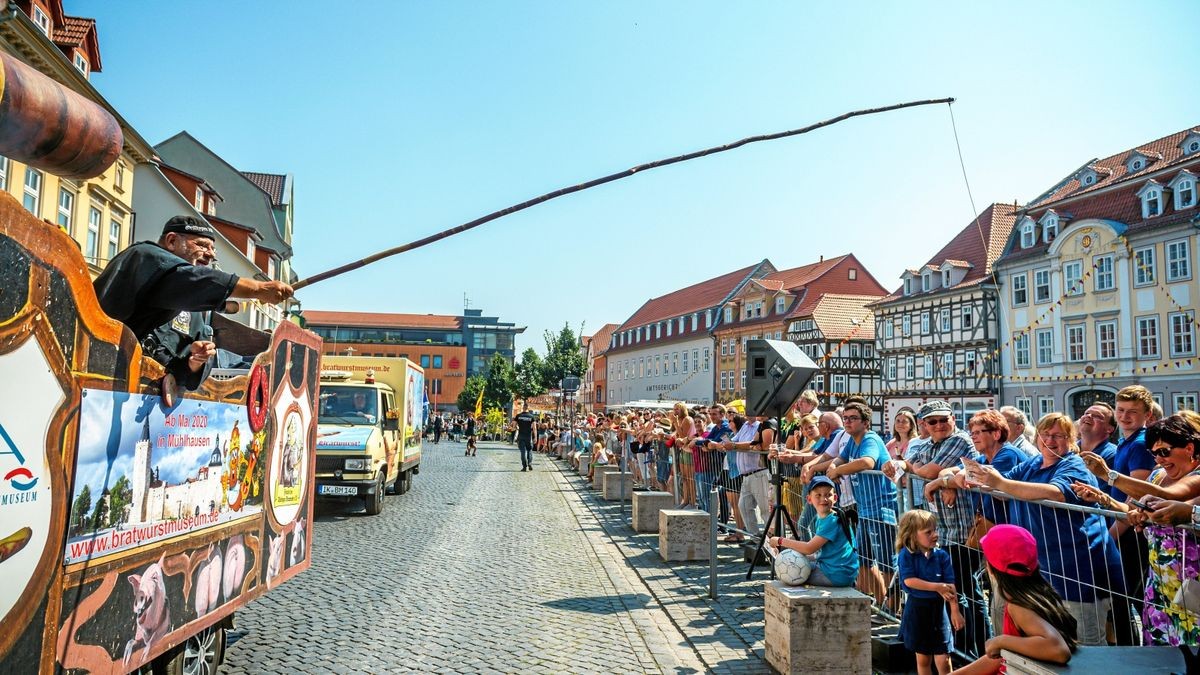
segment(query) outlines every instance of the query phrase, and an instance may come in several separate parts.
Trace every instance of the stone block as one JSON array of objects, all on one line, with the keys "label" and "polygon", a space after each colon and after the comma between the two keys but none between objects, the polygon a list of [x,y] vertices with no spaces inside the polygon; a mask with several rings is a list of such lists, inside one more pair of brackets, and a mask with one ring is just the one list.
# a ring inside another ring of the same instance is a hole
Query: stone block
[{"label": "stone block", "polygon": [[769,581],[765,589],[765,652],[768,663],[780,673],[871,673],[871,599],[852,588],[835,588],[812,586],[787,586],[779,581]]},{"label": "stone block", "polygon": [[610,501],[623,500],[629,500],[633,492],[632,488],[633,484],[632,473],[628,472],[619,472],[615,471],[606,473],[603,478],[603,484],[602,491],[604,499]]},{"label": "stone block", "polygon": [[711,553],[710,528],[710,518],[707,512],[692,510],[662,509],[659,513],[659,543],[660,555],[664,561],[684,561],[709,560]]},{"label": "stone block", "polygon": [[1052,664],[1040,661],[1005,650],[1000,651],[1006,662],[1007,672],[1016,675],[1057,675],[1071,673],[1090,673],[1115,672],[1114,667],[1121,672],[1132,673],[1162,673],[1187,672],[1187,666],[1179,648],[1166,646],[1079,646],[1067,665]]},{"label": "stone block", "polygon": [[647,491],[633,493],[632,501],[633,527],[636,532],[658,532],[659,524],[659,512],[664,509],[673,509],[676,503],[673,495],[668,492]]},{"label": "stone block", "polygon": [[618,468],[614,466],[603,465],[594,467],[592,483],[592,487],[597,490],[603,489],[604,474],[610,472],[617,472]]},{"label": "stone block", "polygon": [[578,467],[578,472],[580,476],[585,477],[589,474],[589,465],[590,459],[587,455],[583,455],[585,456],[580,457]]}]

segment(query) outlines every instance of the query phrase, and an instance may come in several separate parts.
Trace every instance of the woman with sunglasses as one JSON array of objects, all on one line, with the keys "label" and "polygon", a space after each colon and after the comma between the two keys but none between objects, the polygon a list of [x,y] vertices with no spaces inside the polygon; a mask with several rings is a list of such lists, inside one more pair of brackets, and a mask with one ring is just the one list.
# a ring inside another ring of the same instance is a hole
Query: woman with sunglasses
[{"label": "woman with sunglasses", "polygon": [[[1146,644],[1195,646],[1200,643],[1200,616],[1174,600],[1183,580],[1200,578],[1200,542],[1191,528],[1178,528],[1148,523],[1148,513],[1128,503],[1118,503],[1110,496],[1097,490],[1084,493],[1077,490],[1083,498],[1100,503],[1106,508],[1128,513],[1128,523],[1117,520],[1114,526],[1142,526],[1147,539],[1149,550],[1142,616],[1143,637]],[[1146,445],[1158,465],[1144,482],[1120,474],[1118,487],[1132,498],[1142,500],[1151,507],[1167,500],[1186,500],[1200,496],[1200,423],[1191,421],[1196,415],[1177,414],[1148,426],[1145,436]]]}]

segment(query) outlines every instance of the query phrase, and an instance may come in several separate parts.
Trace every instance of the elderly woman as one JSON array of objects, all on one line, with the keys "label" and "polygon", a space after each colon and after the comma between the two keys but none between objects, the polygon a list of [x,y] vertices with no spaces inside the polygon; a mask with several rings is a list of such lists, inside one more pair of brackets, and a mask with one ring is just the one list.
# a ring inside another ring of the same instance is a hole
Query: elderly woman
[{"label": "elderly woman", "polygon": [[[1142,613],[1143,638],[1147,644],[1197,646],[1200,642],[1200,615],[1175,600],[1185,579],[1195,580],[1200,574],[1200,542],[1191,528],[1177,528],[1147,523],[1147,513],[1126,503],[1118,503],[1110,496],[1098,490],[1080,487],[1076,489],[1082,498],[1102,503],[1105,507],[1128,513],[1129,524],[1143,526],[1149,545],[1149,555]],[[1146,431],[1146,444],[1158,465],[1144,482],[1121,474],[1118,488],[1131,497],[1155,505],[1166,500],[1192,499],[1200,494],[1200,423],[1194,423],[1183,415],[1177,414],[1154,423]],[[1107,469],[1097,455],[1087,461],[1093,472]]]},{"label": "elderly woman", "polygon": [[1102,516],[1035,503],[1039,501],[1084,505],[1072,487],[1076,482],[1097,488],[1097,482],[1079,457],[1075,424],[1062,413],[1052,413],[1043,417],[1035,427],[1039,454],[1002,473],[993,466],[965,460],[967,484],[979,484],[1005,493],[1015,499],[1008,504],[1009,522],[1029,529],[1039,543],[1039,566],[1077,621],[1081,645],[1106,645],[1106,620],[1111,601],[1104,589],[1123,594],[1124,586],[1119,552]]}]

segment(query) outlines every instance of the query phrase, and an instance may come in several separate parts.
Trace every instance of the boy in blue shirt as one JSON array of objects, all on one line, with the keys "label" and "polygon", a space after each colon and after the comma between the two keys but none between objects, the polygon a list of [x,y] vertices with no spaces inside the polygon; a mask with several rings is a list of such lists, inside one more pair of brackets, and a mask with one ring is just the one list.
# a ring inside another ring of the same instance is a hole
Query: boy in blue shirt
[{"label": "boy in blue shirt", "polygon": [[809,483],[807,500],[816,512],[813,537],[806,542],[774,536],[767,542],[779,550],[790,548],[808,556],[814,565],[807,584],[834,587],[847,587],[853,585],[857,576],[859,562],[853,544],[854,524],[850,515],[835,508],[837,497],[833,481],[823,476],[817,476]]}]

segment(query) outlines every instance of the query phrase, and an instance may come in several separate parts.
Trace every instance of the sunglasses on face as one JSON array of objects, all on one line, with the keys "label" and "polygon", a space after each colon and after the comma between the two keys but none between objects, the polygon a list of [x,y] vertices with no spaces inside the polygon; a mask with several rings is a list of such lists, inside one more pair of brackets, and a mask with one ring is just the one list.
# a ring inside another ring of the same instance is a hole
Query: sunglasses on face
[{"label": "sunglasses on face", "polygon": [[1150,454],[1156,457],[1165,459],[1169,457],[1174,448],[1168,447],[1163,448],[1149,449]]},{"label": "sunglasses on face", "polygon": [[927,418],[924,422],[929,426],[949,425],[950,421],[949,418],[941,417],[939,418]]}]

